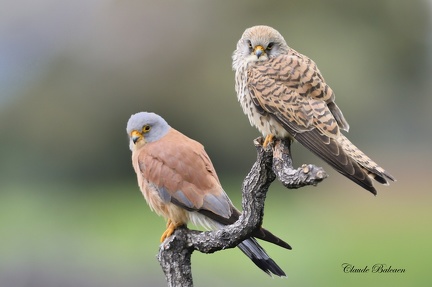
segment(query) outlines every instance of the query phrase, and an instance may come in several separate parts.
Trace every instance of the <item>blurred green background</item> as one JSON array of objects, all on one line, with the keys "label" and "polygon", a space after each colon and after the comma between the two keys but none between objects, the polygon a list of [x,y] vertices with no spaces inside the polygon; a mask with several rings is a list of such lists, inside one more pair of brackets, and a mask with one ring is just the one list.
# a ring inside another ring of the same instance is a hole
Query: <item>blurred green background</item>
[{"label": "blurred green background", "polygon": [[[425,286],[431,283],[432,197],[428,178],[431,174],[432,74],[432,2],[427,0],[307,1],[106,1],[2,0],[0,12],[0,287],[45,286],[167,286],[156,257],[165,222],[150,211],[139,191],[131,165],[125,126],[130,114],[140,111],[152,111],[160,114],[175,128],[204,144],[213,161],[225,189],[236,205],[240,206],[240,186],[256,157],[252,141],[259,134],[249,123],[236,100],[230,56],[244,29],[257,24],[267,24],[279,30],[290,46],[314,59],[327,81],[336,92],[337,100],[351,126],[350,139],[399,180],[389,187],[379,186],[377,198],[342,177],[299,145],[293,147],[295,164],[312,163],[324,166],[331,176],[317,187],[286,191],[277,181],[271,186],[266,204],[265,226],[294,246],[292,252],[263,243],[270,256],[289,274],[287,279],[270,278],[258,269],[237,248],[210,255],[193,253],[193,273],[196,286]],[[347,274],[342,271],[342,263],[350,263],[361,269],[379,263],[407,270],[402,274]]]}]

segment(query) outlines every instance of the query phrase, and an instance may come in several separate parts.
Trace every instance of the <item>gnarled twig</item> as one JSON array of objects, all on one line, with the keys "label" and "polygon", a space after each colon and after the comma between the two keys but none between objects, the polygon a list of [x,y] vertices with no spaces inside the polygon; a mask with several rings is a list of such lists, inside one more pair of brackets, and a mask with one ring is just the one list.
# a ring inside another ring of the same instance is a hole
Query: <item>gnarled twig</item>
[{"label": "gnarled twig", "polygon": [[243,183],[242,190],[242,213],[239,219],[233,224],[216,231],[201,232],[179,227],[173,235],[165,240],[160,246],[158,258],[168,283],[169,287],[180,286],[193,286],[191,267],[191,256],[194,250],[206,253],[211,253],[236,246],[245,239],[249,237],[252,232],[262,224],[265,199],[269,187],[276,177],[288,188],[298,188],[307,185],[315,185],[326,177],[325,171],[310,164],[294,171],[289,150],[289,141],[280,141],[276,142],[273,149],[270,145],[265,150],[262,146],[262,137],[254,141],[257,151],[257,159]]}]

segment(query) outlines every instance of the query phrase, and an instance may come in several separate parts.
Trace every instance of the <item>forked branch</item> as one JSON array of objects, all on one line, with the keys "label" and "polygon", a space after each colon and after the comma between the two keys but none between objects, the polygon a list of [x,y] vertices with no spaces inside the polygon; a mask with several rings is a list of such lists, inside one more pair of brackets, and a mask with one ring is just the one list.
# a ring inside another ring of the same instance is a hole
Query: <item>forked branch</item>
[{"label": "forked branch", "polygon": [[242,213],[239,219],[233,224],[216,231],[201,232],[184,228],[178,228],[173,235],[165,240],[160,247],[158,257],[169,287],[179,286],[186,287],[193,286],[191,266],[191,256],[193,251],[197,250],[203,253],[211,253],[221,250],[235,247],[246,238],[262,224],[265,200],[268,189],[276,177],[288,188],[297,188],[307,185],[315,185],[327,176],[323,169],[312,165],[305,165],[297,169],[293,169],[290,151],[290,142],[286,140],[278,141],[264,149],[262,145],[263,139],[259,138],[253,141],[257,151],[257,159],[243,182],[242,191]]}]

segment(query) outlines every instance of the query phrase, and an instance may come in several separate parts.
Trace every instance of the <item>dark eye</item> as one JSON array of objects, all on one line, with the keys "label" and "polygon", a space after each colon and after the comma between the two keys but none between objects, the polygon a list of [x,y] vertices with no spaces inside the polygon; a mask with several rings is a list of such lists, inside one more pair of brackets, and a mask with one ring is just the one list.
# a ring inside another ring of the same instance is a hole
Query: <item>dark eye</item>
[{"label": "dark eye", "polygon": [[151,126],[149,125],[144,125],[142,129],[142,132],[145,133],[149,132],[151,130]]},{"label": "dark eye", "polygon": [[274,45],[274,42],[270,42],[267,46],[266,50],[267,48],[267,50],[271,50]]},{"label": "dark eye", "polygon": [[248,40],[248,45],[249,49],[253,49],[252,45],[250,40]]}]

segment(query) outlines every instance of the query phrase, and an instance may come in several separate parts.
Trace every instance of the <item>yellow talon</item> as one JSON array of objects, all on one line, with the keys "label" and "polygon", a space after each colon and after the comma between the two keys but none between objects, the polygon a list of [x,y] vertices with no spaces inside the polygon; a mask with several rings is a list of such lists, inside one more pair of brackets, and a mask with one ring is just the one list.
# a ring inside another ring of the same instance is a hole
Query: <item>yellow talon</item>
[{"label": "yellow talon", "polygon": [[267,145],[273,141],[274,135],[272,134],[268,134],[265,139],[263,144],[264,150],[267,146]]},{"label": "yellow talon", "polygon": [[166,238],[167,238],[172,235],[177,227],[181,225],[176,225],[169,219],[168,218],[167,224],[167,228],[162,235],[160,239],[161,244]]},{"label": "yellow talon", "polygon": [[172,226],[172,222],[171,219],[168,219],[166,224],[166,228],[168,228],[171,224]]}]

